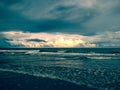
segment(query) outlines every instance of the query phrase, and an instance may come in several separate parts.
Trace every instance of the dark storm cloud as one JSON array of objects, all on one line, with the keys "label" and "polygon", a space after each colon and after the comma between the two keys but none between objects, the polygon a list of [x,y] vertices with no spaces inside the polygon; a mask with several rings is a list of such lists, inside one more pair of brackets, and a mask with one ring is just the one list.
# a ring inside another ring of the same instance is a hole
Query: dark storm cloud
[{"label": "dark storm cloud", "polygon": [[52,32],[71,33],[75,33],[90,36],[90,35],[94,35],[100,33],[101,33],[104,31],[118,31],[120,28],[120,14],[119,10],[120,12],[119,6],[120,8],[120,1],[118,0],[111,0],[107,1],[103,0],[73,0],[58,0],[33,0],[0,0],[0,31],[5,31],[20,30],[26,32]]},{"label": "dark storm cloud", "polygon": [[4,5],[4,4],[8,6],[14,4],[22,2],[24,0],[0,0],[0,3]]},{"label": "dark storm cloud", "polygon": [[10,6],[18,3],[19,3],[23,2],[19,0],[1,0],[0,3],[0,31],[4,31],[15,30],[21,29],[26,30],[28,28],[30,28],[29,22],[30,24],[29,20],[28,20],[23,16],[17,12],[13,10],[10,9]]},{"label": "dark storm cloud", "polygon": [[25,41],[30,42],[47,42],[45,40],[35,39],[28,39]]},{"label": "dark storm cloud", "polygon": [[83,8],[78,8],[75,6],[69,6],[59,5],[61,6],[56,6],[55,8],[51,10],[47,13],[50,19],[49,21],[49,19],[45,20],[43,20],[42,24],[41,22],[39,28],[46,31],[46,30],[49,31],[49,30],[52,31],[58,30],[59,33],[59,31],[61,32],[76,33],[76,32],[81,34],[88,35],[91,33],[92,34],[95,32],[85,32],[88,31],[84,29],[86,28],[82,25],[86,22],[87,22],[93,18],[94,18],[94,15],[99,13],[96,10]]},{"label": "dark storm cloud", "polygon": [[42,31],[46,31],[51,32],[58,30],[59,32],[59,30],[64,31],[65,29],[69,29],[69,30],[74,28],[76,25],[73,23],[61,20],[56,19],[54,20],[42,20],[38,23],[38,27],[37,28]]}]

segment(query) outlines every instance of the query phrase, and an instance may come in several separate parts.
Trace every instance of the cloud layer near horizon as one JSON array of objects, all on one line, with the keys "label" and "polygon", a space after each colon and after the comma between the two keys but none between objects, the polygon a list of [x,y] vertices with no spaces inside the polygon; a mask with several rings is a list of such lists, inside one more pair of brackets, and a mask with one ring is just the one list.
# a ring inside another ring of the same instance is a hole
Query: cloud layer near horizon
[{"label": "cloud layer near horizon", "polygon": [[2,32],[1,36],[2,36],[3,39],[6,39],[6,42],[9,43],[10,47],[26,47],[30,48],[30,47],[34,48],[45,47],[95,47],[95,44],[89,43],[83,40],[86,39],[87,39],[87,37],[75,34],[76,35],[72,34],[66,34],[58,33],[54,34],[42,33],[30,33],[18,32],[12,31],[10,32]]},{"label": "cloud layer near horizon", "polygon": [[[46,34],[51,35],[55,33],[59,33],[57,35],[65,33],[63,37],[68,35],[71,38],[73,37],[70,35],[76,35],[74,34],[80,35],[76,38],[78,38],[77,45],[75,42],[75,45],[66,44],[66,47],[77,47],[82,46],[80,43],[81,42],[85,44],[84,47],[86,47],[86,43],[90,42],[90,45],[95,44],[92,46],[96,45],[98,47],[109,47],[113,46],[116,47],[120,47],[120,39],[114,39],[117,32],[120,36],[119,30],[120,32],[120,0],[68,0],[19,0],[0,0],[0,35],[1,33],[3,36],[3,32],[9,32],[8,34],[13,31],[16,32],[23,32],[24,34],[26,34],[26,39],[28,33],[25,33],[24,32],[34,33],[32,34],[34,35],[43,33]],[[26,44],[33,43],[33,41],[37,41],[35,43],[48,43],[36,37],[36,39],[32,38],[32,40],[26,40]],[[99,36],[100,41],[99,41],[95,39],[95,41],[85,40],[82,39],[79,36],[88,37],[89,38]],[[0,39],[3,40],[0,47],[5,46],[6,46],[7,47],[11,45],[10,41],[6,42],[8,40],[4,39]],[[65,43],[60,45],[53,46],[56,44],[50,47],[62,47],[60,46],[64,47]],[[71,39],[70,40],[68,39],[68,43],[73,43]],[[9,39],[16,39],[16,37],[12,37]],[[50,44],[46,45],[45,47],[49,47],[50,45]],[[53,35],[54,38],[56,38],[56,35]],[[51,39],[51,42],[55,41]],[[108,35],[109,32],[111,36]],[[106,39],[104,41],[103,37],[104,38]],[[63,41],[59,41],[59,43],[61,42]],[[4,43],[8,44],[4,45]],[[20,46],[18,47],[21,47],[21,43]],[[83,40],[81,41],[78,40]]]},{"label": "cloud layer near horizon", "polygon": [[[24,48],[22,47],[31,48],[38,48],[51,47],[55,48],[66,47],[70,48],[71,47],[106,47],[108,46],[113,47],[117,47],[115,46],[119,47],[120,45],[118,42],[120,38],[120,32],[114,32],[116,33],[111,32],[107,32],[103,34],[99,35],[91,36],[85,36],[77,34],[71,34],[55,33],[38,33],[22,32],[11,31],[9,32],[1,32],[0,37],[1,41],[0,43],[0,47],[4,47],[3,48],[7,46],[8,47],[19,47]],[[4,46],[1,45],[5,44],[4,45]],[[2,42],[3,41],[5,42]]]}]

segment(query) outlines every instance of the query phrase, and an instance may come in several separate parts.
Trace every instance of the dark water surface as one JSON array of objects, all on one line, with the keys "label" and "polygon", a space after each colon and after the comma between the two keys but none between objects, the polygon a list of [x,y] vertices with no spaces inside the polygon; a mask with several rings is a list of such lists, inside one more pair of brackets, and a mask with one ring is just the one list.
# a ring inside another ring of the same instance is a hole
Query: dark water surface
[{"label": "dark water surface", "polygon": [[[60,90],[60,89],[57,88],[62,88],[61,90],[65,89],[70,89],[70,86],[73,85],[73,88],[70,90],[95,90],[90,88],[95,88],[99,90],[120,90],[120,48],[69,48],[50,48],[32,49],[23,48],[19,49],[1,49],[0,52],[0,90],[15,90],[14,84],[20,86],[16,88],[18,89],[19,87],[26,90],[25,86],[26,88],[28,80],[30,85],[34,82],[33,86],[29,86],[33,89],[30,90],[49,90],[51,87],[52,89],[53,90]],[[4,85],[8,85],[9,88],[5,88]],[[19,78],[24,81],[20,82]],[[46,89],[46,88],[46,84],[49,88]],[[36,82],[34,80],[40,80]],[[42,85],[43,86],[45,87],[44,89],[43,89]],[[5,78],[9,78],[8,80]],[[35,89],[35,87],[39,88]],[[23,79],[20,78],[25,78]],[[51,82],[49,83],[46,82]]]}]

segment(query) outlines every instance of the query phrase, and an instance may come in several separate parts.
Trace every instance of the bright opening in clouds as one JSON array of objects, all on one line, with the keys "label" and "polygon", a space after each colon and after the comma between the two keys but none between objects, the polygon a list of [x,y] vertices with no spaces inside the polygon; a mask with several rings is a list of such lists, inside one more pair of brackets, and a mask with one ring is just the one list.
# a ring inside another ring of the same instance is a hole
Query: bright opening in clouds
[{"label": "bright opening in clouds", "polygon": [[[2,32],[2,38],[3,36],[5,40],[6,38],[6,43],[9,43],[10,45],[10,47],[30,47],[34,48],[35,46],[35,48],[42,47],[95,47],[96,45],[85,41],[84,39],[88,39],[88,37],[83,36],[75,34],[68,34],[58,33],[54,34],[44,33],[30,33],[18,32],[12,31],[10,32]],[[90,37],[91,39],[93,38],[91,37]]]},{"label": "bright opening in clouds", "polygon": [[120,0],[0,0],[0,47],[5,47],[3,48],[12,47],[38,47],[36,48],[43,47],[120,47]]},{"label": "bright opening in clouds", "polygon": [[114,32],[107,32],[103,34],[92,36],[85,36],[77,34],[71,34],[55,33],[33,33],[17,31],[10,31],[8,32],[1,32],[1,37],[0,35],[1,41],[0,43],[5,46],[2,47],[4,47],[8,46],[9,47],[29,47],[27,48],[32,47],[32,48],[47,47],[69,47],[67,48],[74,47],[109,47],[107,46],[115,47],[115,46],[119,47],[120,45],[120,43],[118,43],[120,38],[120,31],[118,32],[112,33]]}]

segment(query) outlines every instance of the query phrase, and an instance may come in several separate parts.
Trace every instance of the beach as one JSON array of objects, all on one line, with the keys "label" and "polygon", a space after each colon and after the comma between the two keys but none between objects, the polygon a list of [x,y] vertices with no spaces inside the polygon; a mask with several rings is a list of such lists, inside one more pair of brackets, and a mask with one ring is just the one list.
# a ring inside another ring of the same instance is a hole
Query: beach
[{"label": "beach", "polygon": [[110,48],[112,49],[104,49],[106,48],[101,49],[95,48],[91,49],[85,48],[86,49],[76,48],[72,48],[68,49],[66,48],[62,48],[58,49],[54,48],[44,49],[46,48],[38,49],[24,49],[20,48],[22,49],[4,49],[0,51],[0,90],[94,90],[93,88],[97,89],[98,90],[120,90],[120,67],[119,69],[120,63],[120,49],[114,48],[116,49]]},{"label": "beach", "polygon": [[40,77],[36,77],[34,76],[17,73],[2,71],[0,71],[0,90],[96,90],[98,89],[89,88],[83,85],[79,85],[65,81],[57,79],[53,79]]}]

